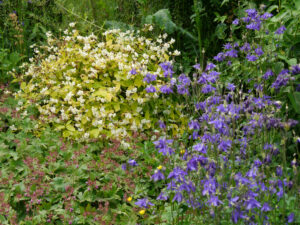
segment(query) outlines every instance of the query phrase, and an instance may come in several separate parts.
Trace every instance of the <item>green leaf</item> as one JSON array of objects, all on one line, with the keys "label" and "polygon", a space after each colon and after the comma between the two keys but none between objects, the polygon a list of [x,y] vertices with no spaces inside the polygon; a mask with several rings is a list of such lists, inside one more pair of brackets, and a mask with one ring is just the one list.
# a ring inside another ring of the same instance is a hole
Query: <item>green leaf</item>
[{"label": "green leaf", "polygon": [[152,19],[151,17],[148,17],[148,21],[151,18],[153,22],[159,26],[160,28],[161,29],[165,31],[166,33],[170,34],[174,32],[177,28],[176,24],[172,21],[171,15],[169,9],[162,9],[156,12],[156,13],[152,15]]},{"label": "green leaf", "polygon": [[219,39],[225,39],[226,37],[226,33],[224,32],[228,29],[227,28],[226,24],[222,23],[221,23],[217,25],[215,33]]}]

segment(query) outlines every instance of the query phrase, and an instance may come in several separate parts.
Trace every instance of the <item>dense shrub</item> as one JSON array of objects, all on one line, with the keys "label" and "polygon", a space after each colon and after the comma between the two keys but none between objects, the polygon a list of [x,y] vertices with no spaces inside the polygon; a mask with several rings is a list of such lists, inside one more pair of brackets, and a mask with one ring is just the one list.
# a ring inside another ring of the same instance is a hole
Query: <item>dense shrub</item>
[{"label": "dense shrub", "polygon": [[86,37],[80,36],[76,30],[65,32],[66,36],[59,40],[55,40],[49,35],[49,46],[44,48],[45,52],[41,53],[36,48],[37,56],[33,58],[24,75],[18,78],[21,82],[21,90],[17,93],[17,98],[25,98],[23,103],[22,109],[34,103],[38,108],[40,114],[39,119],[44,122],[52,123],[57,130],[63,130],[63,137],[85,140],[98,137],[103,134],[109,137],[124,137],[135,131],[148,129],[157,123],[160,118],[168,122],[168,118],[174,122],[173,127],[177,128],[175,117],[179,121],[184,119],[180,110],[181,106],[170,99],[160,97],[164,93],[169,92],[165,82],[171,78],[173,73],[171,62],[164,62],[171,60],[170,57],[180,54],[177,50],[172,53],[169,49],[174,40],[166,41],[167,35],[160,36],[157,40],[148,39],[132,31],[128,31],[124,33],[119,30],[110,30],[103,33],[103,40],[99,41],[95,34]]}]

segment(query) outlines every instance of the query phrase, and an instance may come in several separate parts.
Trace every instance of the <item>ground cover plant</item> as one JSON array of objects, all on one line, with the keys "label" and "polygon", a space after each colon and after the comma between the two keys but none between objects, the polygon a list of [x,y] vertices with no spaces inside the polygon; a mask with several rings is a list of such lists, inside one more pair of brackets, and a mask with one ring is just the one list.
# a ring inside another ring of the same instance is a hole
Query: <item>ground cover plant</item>
[{"label": "ground cover plant", "polygon": [[[217,29],[224,45],[213,48],[223,50],[210,58],[196,56],[192,59],[184,59],[189,53],[180,52],[173,48],[174,37],[167,34],[156,34],[159,30],[178,29],[187,36],[191,35],[172,22],[170,11],[161,9],[155,13],[156,9],[146,18],[150,23],[137,30],[132,26],[125,26],[121,29],[97,30],[96,34],[84,33],[84,21],[69,24],[69,29],[59,35],[51,32],[45,33],[44,44],[33,46],[26,57],[30,60],[20,67],[18,62],[0,85],[0,224],[165,224],[300,224],[299,125],[300,68],[298,51],[299,23],[298,1],[282,1],[278,6],[269,4],[258,7],[242,8],[247,5],[228,1],[237,17],[231,17],[231,12],[223,17],[217,14],[216,20],[222,24]],[[195,27],[200,33],[201,29],[202,1],[193,1],[196,18]],[[125,2],[115,0],[127,10],[132,6],[146,7],[146,1]],[[88,28],[99,26],[88,21]],[[195,58],[197,64],[187,67]],[[215,36],[211,34],[206,37],[212,41]],[[34,2],[21,2],[25,6]],[[209,0],[210,5],[218,3]],[[171,9],[172,14],[178,5]]]}]

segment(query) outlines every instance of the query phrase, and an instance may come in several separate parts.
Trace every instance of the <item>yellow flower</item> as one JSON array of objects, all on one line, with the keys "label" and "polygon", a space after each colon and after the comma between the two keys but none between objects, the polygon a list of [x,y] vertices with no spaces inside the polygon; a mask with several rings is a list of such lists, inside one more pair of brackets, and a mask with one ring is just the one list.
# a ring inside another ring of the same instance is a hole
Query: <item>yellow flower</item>
[{"label": "yellow flower", "polygon": [[180,154],[182,154],[182,156],[185,152],[185,150],[183,148],[181,151],[180,149]]},{"label": "yellow flower", "polygon": [[139,212],[140,215],[144,215],[146,211],[145,209],[141,210]]},{"label": "yellow flower", "polygon": [[162,165],[160,165],[156,168],[159,170],[161,170],[163,168]]},{"label": "yellow flower", "polygon": [[132,197],[128,197],[127,200],[129,202],[131,202],[132,201]]}]

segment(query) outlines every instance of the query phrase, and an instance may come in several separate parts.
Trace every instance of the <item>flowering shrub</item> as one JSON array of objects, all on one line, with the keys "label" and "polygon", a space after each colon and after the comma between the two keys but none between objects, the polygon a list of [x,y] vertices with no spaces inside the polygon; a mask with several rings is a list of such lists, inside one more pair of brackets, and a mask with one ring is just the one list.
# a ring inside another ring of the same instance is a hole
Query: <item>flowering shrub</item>
[{"label": "flowering shrub", "polygon": [[157,123],[160,117],[172,120],[171,124],[177,127],[175,119],[182,115],[179,105],[166,98],[160,98],[160,94],[170,92],[169,87],[165,86],[167,79],[171,78],[173,73],[171,61],[166,63],[162,62],[172,60],[168,57],[181,54],[177,51],[170,53],[169,49],[175,40],[166,41],[167,34],[155,40],[148,39],[132,31],[128,31],[124,33],[119,30],[110,30],[103,33],[103,40],[99,42],[97,36],[91,35],[86,37],[80,36],[76,30],[65,32],[66,36],[59,40],[52,38],[50,33],[48,40],[49,46],[44,47],[45,53],[41,53],[36,48],[37,56],[31,62],[24,76],[18,79],[21,83],[21,89],[16,96],[26,101],[19,101],[23,109],[34,103],[37,107],[40,114],[39,119],[44,122],[52,123],[57,130],[62,130],[64,137],[83,140],[91,138],[98,138],[100,134],[110,137],[120,138],[131,134],[136,131],[148,129]]}]

